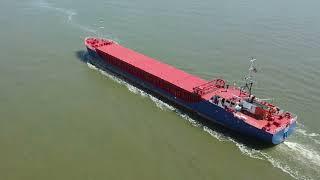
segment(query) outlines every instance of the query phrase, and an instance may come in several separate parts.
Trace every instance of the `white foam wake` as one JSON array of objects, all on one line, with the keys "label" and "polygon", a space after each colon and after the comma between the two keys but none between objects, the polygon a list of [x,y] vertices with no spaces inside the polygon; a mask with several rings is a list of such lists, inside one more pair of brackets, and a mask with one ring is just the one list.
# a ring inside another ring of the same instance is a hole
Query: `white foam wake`
[{"label": "white foam wake", "polygon": [[72,21],[73,16],[77,14],[75,10],[71,9],[67,9],[63,8],[55,7],[51,4],[46,1],[42,0],[38,1],[33,3],[35,4],[35,5],[41,8],[45,8],[50,10],[58,12],[66,16],[67,17],[67,21],[70,22]]},{"label": "white foam wake", "polygon": [[300,128],[298,128],[297,130],[296,128],[296,132],[301,134],[305,136],[312,137],[320,137],[320,134],[316,133],[311,133],[307,132],[307,130]]},{"label": "white foam wake", "polygon": [[296,133],[303,137],[313,141],[315,143],[319,145],[320,145],[320,134],[316,133],[311,133],[306,130],[301,128],[297,128],[296,131]]},{"label": "white foam wake", "polygon": [[[143,97],[148,97],[154,102],[156,106],[163,110],[167,110],[174,111],[181,117],[189,122],[196,127],[202,128],[204,132],[206,132],[219,141],[225,141],[234,143],[237,148],[241,151],[241,153],[255,159],[268,161],[275,167],[280,169],[294,178],[304,180],[313,178],[308,177],[299,171],[301,170],[300,166],[294,167],[290,167],[291,163],[299,163],[302,161],[308,161],[312,162],[312,164],[320,167],[320,157],[318,152],[310,149],[300,144],[293,142],[284,142],[285,146],[280,145],[275,148],[276,154],[282,154],[279,156],[272,155],[264,151],[251,148],[237,141],[231,137],[225,135],[209,128],[210,127],[205,126],[193,119],[189,116],[170,105],[147,93],[131,85],[123,80],[104,71],[89,63],[87,63],[89,68],[98,71],[105,76],[121,84],[126,86],[130,92],[141,95]],[[291,157],[287,159],[282,159],[283,156]],[[292,156],[292,151],[296,155]],[[310,163],[306,165],[311,166]]]},{"label": "white foam wake", "polygon": [[32,5],[38,8],[45,9],[49,10],[50,11],[58,13],[65,17],[65,22],[78,29],[86,33],[86,37],[88,32],[89,33],[95,36],[102,37],[106,37],[112,39],[117,42],[121,42],[120,41],[118,38],[111,34],[108,34],[101,32],[106,29],[105,28],[103,25],[104,21],[101,17],[99,20],[99,23],[101,24],[94,24],[94,27],[81,24],[74,20],[74,16],[78,15],[76,11],[74,9],[70,9],[58,7],[44,0],[33,1]]},{"label": "white foam wake", "polygon": [[[204,132],[206,132],[219,141],[225,141],[234,143],[237,148],[241,151],[241,153],[250,157],[261,160],[265,160],[271,163],[275,167],[280,169],[284,172],[297,179],[308,179],[301,169],[306,167],[310,169],[315,168],[315,167],[319,168],[320,160],[319,151],[313,147],[310,147],[307,145],[295,142],[285,142],[284,145],[280,145],[272,151],[274,151],[282,156],[277,156],[271,153],[251,148],[223,134],[211,129],[208,127],[203,125],[190,117],[186,114],[182,112],[170,105],[145,92],[106,72],[89,63],[88,62],[88,67],[98,71],[102,74],[115,81],[126,86],[130,92],[141,95],[143,97],[148,97],[154,102],[156,106],[163,110],[167,110],[174,111],[181,117],[189,122],[196,127],[202,128]],[[78,14],[75,10],[56,7],[53,5],[43,0],[41,0],[36,3],[36,7],[44,8],[56,12],[60,13],[66,17],[66,22],[86,32],[97,34],[98,30],[96,30],[88,26],[85,26],[75,22],[73,17]],[[320,139],[319,141],[320,134],[315,133],[311,133],[304,129],[298,127],[296,131],[299,135],[308,140],[311,140],[317,144],[320,144]],[[99,26],[99,29],[104,29],[104,26]],[[103,19],[100,19],[99,22],[104,23]],[[297,164],[297,166],[293,166],[292,164]],[[107,36],[101,35],[104,37],[109,37]],[[285,157],[291,157],[286,159]]]},{"label": "white foam wake", "polygon": [[312,132],[308,132],[308,130],[306,130],[306,129],[303,125],[299,123],[297,129],[296,127],[296,131],[297,135],[298,135],[302,138],[304,138],[304,139],[313,141],[315,144],[320,145],[320,134]]},{"label": "white foam wake", "polygon": [[304,161],[308,163],[308,164],[312,163],[314,165],[310,167],[312,167],[317,166],[317,169],[320,169],[320,157],[319,152],[318,152],[311,147],[306,146],[299,143],[286,141],[286,142],[283,143],[290,148],[291,151],[297,155],[296,158],[300,159],[300,161]]},{"label": "white foam wake", "polygon": [[82,30],[82,31],[91,33],[96,34],[98,33],[98,31],[91,27],[82,25],[74,21],[73,18],[78,13],[73,9],[69,9],[57,7],[52,4],[47,2],[48,1],[42,0],[37,1],[33,2],[33,5],[39,8],[46,9],[54,12],[59,13],[65,17],[66,17],[66,22]]},{"label": "white foam wake", "polygon": [[[89,68],[98,71],[105,76],[117,82],[126,86],[130,92],[141,95],[143,97],[148,97],[154,102],[156,106],[163,110],[167,110],[174,111],[181,117],[189,122],[196,127],[202,128],[204,132],[206,132],[219,141],[226,141],[234,143],[243,154],[256,159],[269,161],[273,166],[280,169],[296,179],[312,179],[307,177],[303,173],[302,166],[306,166],[307,168],[320,168],[320,156],[318,151],[311,147],[295,142],[285,142],[284,145],[279,145],[280,148],[275,148],[276,153],[284,155],[279,157],[263,151],[254,149],[247,146],[223,134],[213,130],[206,126],[204,126],[200,123],[193,119],[189,116],[170,105],[147,93],[106,72],[87,62]],[[56,12],[60,13],[66,17],[66,22],[80,29],[85,32],[89,33],[98,34],[99,32],[92,27],[86,26],[76,23],[73,17],[77,15],[76,11],[72,9],[68,9],[56,7],[44,0],[40,0],[34,3],[38,7],[47,9]],[[307,132],[307,131],[301,128],[297,128],[296,132],[303,136],[305,138],[307,138],[320,145],[320,139],[319,141],[320,134]],[[300,166],[292,167],[292,163],[300,164]],[[283,159],[283,156],[291,157],[287,159]],[[103,18],[98,22],[103,23]],[[99,29],[105,29],[101,25]],[[98,35],[104,37],[109,37],[104,35]],[[319,171],[316,175],[320,176]],[[317,173],[317,169],[313,169],[316,171]]]}]

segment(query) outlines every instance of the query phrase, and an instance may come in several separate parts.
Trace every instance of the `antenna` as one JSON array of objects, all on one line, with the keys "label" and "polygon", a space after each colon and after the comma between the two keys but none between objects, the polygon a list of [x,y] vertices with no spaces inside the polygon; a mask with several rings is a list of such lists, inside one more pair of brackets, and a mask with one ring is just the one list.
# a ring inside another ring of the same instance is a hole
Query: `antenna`
[{"label": "antenna", "polygon": [[245,85],[241,87],[241,91],[245,89],[248,89],[249,93],[249,96],[251,96],[252,87],[255,82],[255,73],[257,73],[256,63],[256,59],[252,57],[251,56],[250,61],[249,71],[248,73],[245,77],[244,80],[245,78]]}]

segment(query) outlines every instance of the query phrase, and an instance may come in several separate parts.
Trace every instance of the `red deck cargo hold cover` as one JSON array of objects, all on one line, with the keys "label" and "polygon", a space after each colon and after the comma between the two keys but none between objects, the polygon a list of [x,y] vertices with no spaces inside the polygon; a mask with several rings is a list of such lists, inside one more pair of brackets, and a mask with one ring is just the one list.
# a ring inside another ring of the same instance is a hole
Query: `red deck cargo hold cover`
[{"label": "red deck cargo hold cover", "polygon": [[187,73],[174,67],[160,62],[154,59],[117,44],[111,44],[111,45],[99,47],[97,50],[100,53],[104,54],[108,54],[120,60],[130,64],[137,68],[149,73],[166,81],[191,93],[193,92],[193,88],[202,84],[206,83],[207,81],[202,79],[198,77]]}]

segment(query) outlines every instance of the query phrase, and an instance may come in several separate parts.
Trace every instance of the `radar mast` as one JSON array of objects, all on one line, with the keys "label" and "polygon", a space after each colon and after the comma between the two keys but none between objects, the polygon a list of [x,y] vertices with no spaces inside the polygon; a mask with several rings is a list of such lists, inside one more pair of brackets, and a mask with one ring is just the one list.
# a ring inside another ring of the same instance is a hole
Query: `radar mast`
[{"label": "radar mast", "polygon": [[256,63],[256,59],[252,57],[250,59],[250,64],[248,74],[244,77],[245,83],[245,85],[241,87],[240,91],[242,91],[246,89],[248,90],[249,94],[250,97],[252,92],[252,87],[255,82],[255,73],[257,73]]}]

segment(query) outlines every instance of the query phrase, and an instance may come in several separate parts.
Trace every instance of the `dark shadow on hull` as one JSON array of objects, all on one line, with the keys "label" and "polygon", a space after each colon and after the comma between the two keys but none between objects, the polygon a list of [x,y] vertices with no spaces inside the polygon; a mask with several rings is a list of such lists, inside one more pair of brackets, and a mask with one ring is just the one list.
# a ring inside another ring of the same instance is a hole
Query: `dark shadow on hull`
[{"label": "dark shadow on hull", "polygon": [[75,56],[82,62],[86,63],[89,62],[90,58],[88,53],[86,52],[88,51],[80,50],[82,51],[77,51],[75,52]]},{"label": "dark shadow on hull", "polygon": [[195,113],[190,111],[166,98],[162,97],[161,95],[149,90],[134,82],[120,75],[110,71],[107,67],[107,64],[101,59],[97,58],[93,59],[87,52],[88,51],[81,51],[77,51],[76,50],[75,55],[81,62],[85,63],[89,63],[102,70],[117,77],[134,86],[156,97],[162,101],[174,106],[177,110],[178,109],[184,113],[185,113],[193,119],[194,119],[202,125],[207,127],[214,131],[222,134],[226,137],[229,137],[233,139],[238,142],[243,144],[250,148],[261,150],[259,149],[265,149],[270,148],[275,146],[274,144],[265,142],[255,139],[256,138],[246,136],[238,133],[223,126],[213,122],[200,116]]}]

